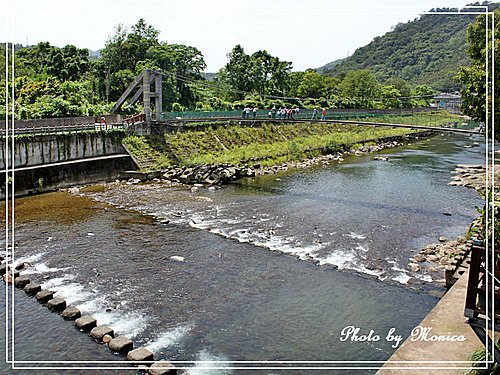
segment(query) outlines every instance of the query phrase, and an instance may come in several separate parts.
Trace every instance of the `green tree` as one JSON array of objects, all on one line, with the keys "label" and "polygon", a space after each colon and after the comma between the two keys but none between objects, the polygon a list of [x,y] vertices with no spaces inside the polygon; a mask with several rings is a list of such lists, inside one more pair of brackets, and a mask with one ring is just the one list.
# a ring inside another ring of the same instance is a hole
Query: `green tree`
[{"label": "green tree", "polygon": [[381,93],[381,86],[374,75],[367,69],[357,70],[348,72],[340,85],[343,96],[357,100],[361,106],[372,107],[374,104],[373,100],[368,99],[379,97]]},{"label": "green tree", "polygon": [[299,82],[293,82],[297,85],[296,92],[296,96],[306,98],[321,98],[319,97],[332,98],[337,96],[341,93],[339,87],[340,81],[339,79],[320,74],[310,68],[302,74]]},{"label": "green tree", "polygon": [[160,44],[158,38],[160,31],[149,25],[141,17],[136,24],[131,27],[131,33],[122,23],[117,26],[113,35],[107,41],[104,49],[101,51],[102,59],[96,67],[96,72],[100,74],[101,83],[99,86],[104,89],[103,96],[108,101],[114,101],[118,99],[121,94],[131,82],[120,84],[120,78],[124,73],[117,73],[121,71],[130,72],[135,72],[138,62],[146,60],[149,49]]},{"label": "green tree", "polygon": [[165,107],[168,108],[174,103],[178,103],[185,107],[195,107],[196,103],[196,92],[190,84],[191,80],[200,80],[202,71],[207,67],[202,53],[195,47],[178,44],[172,44],[162,43],[162,44],[151,48],[148,52],[146,60],[150,62],[149,67],[155,66],[163,70],[167,75],[163,77],[165,82],[163,95]]},{"label": "green tree", "polygon": [[[252,90],[253,86],[249,73],[252,66],[250,56],[245,53],[243,48],[238,43],[227,56],[229,60],[224,69],[219,72],[220,79],[227,81],[231,88],[235,90],[247,92]],[[237,92],[235,97],[242,100],[245,94]]]},{"label": "green tree", "polygon": [[[498,10],[490,17],[487,28],[486,21],[486,15],[479,16],[476,21],[468,27],[467,31],[468,53],[472,61],[470,66],[461,68],[458,75],[459,81],[463,84],[462,95],[462,108],[463,112],[478,121],[485,121],[487,116],[491,119],[492,115],[492,105],[493,99],[495,106],[495,117],[498,119],[500,112],[498,94],[500,91],[500,74],[497,68],[493,77],[492,74],[492,65],[490,61],[486,67],[487,55],[491,57],[494,50],[495,55],[495,61],[500,61],[500,53],[498,44],[500,39],[500,28],[495,27],[494,43],[491,39],[492,35],[492,17],[494,16],[496,25],[500,25],[500,11]],[[497,139],[500,139],[500,127],[498,120],[495,132]],[[486,85],[486,79],[487,69],[488,71],[489,80],[488,91]],[[493,82],[495,93],[495,98],[492,94],[492,84]]]}]

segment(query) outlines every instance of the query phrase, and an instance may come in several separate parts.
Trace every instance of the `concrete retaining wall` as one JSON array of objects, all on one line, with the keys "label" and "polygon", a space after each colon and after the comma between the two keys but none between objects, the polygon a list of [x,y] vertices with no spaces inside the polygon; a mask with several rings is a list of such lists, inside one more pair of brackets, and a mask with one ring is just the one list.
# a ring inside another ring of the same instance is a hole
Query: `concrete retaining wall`
[{"label": "concrete retaining wall", "polygon": [[[51,135],[44,135],[24,137],[16,137],[14,141],[14,168],[27,167],[87,158],[127,153],[120,142],[124,135],[118,132],[114,133],[99,132],[97,133],[82,133]],[[0,140],[0,169],[5,169],[7,157],[9,169],[12,165],[11,152],[5,156],[5,137]]]},{"label": "concrete retaining wall", "polygon": [[[97,182],[110,181],[118,178],[120,172],[137,168],[133,160],[122,145],[121,141],[127,133],[118,131],[111,132],[79,133],[30,136],[26,137],[22,136],[14,138],[14,186],[16,195],[24,195],[52,190],[77,184],[84,184]],[[5,137],[0,142],[0,170],[5,170],[7,158],[5,154]],[[0,178],[0,198],[5,198],[6,188],[11,186],[12,180],[7,183],[4,172]],[[9,151],[7,167],[11,168],[12,159]]]}]

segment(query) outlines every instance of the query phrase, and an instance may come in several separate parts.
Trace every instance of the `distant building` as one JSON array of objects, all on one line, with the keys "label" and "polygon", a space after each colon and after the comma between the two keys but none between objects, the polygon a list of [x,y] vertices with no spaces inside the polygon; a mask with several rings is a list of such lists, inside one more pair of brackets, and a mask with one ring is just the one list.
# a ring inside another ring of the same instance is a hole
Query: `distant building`
[{"label": "distant building", "polygon": [[435,106],[440,109],[443,109],[451,113],[457,114],[461,114],[461,108],[462,100],[460,94],[442,93],[434,97],[435,102]]}]

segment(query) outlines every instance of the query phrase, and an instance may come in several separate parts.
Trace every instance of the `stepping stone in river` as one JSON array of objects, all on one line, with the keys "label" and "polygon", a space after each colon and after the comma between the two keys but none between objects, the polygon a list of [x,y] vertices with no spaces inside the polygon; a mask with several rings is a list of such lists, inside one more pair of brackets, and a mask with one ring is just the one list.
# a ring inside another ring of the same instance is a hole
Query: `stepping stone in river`
[{"label": "stepping stone in river", "polygon": [[45,303],[52,299],[55,292],[47,290],[42,290],[36,294],[36,299],[41,303]]},{"label": "stepping stone in river", "polygon": [[23,290],[28,294],[30,295],[34,295],[41,291],[41,285],[34,283],[30,283],[26,285]]},{"label": "stepping stone in river", "polygon": [[69,306],[62,312],[62,316],[66,319],[71,320],[75,320],[81,317],[81,313],[79,309],[74,306]]},{"label": "stepping stone in river", "polygon": [[90,335],[95,339],[99,341],[103,341],[102,340],[105,335],[110,335],[108,336],[114,337],[114,330],[109,327],[105,325],[101,325],[101,326],[96,327],[91,330]]},{"label": "stepping stone in river", "polygon": [[65,310],[66,306],[66,302],[64,299],[60,298],[53,298],[47,302],[47,306],[50,310],[58,312]]},{"label": "stepping stone in river", "polygon": [[133,362],[140,361],[149,361],[153,362],[154,358],[154,353],[144,347],[140,347],[135,349],[128,352],[127,358],[128,360]]},{"label": "stepping stone in river", "polygon": [[97,321],[96,323],[96,319],[90,316],[83,316],[75,320],[75,326],[80,329],[84,331],[89,331],[93,328],[96,327]]},{"label": "stepping stone in river", "polygon": [[14,285],[19,288],[23,288],[30,283],[30,279],[26,276],[20,276],[14,279]]},{"label": "stepping stone in river", "polygon": [[108,346],[112,351],[120,353],[125,354],[132,350],[133,348],[133,342],[128,337],[124,336],[117,336],[119,337],[115,338],[108,343]]},{"label": "stepping stone in river", "polygon": [[162,360],[157,362],[156,362],[151,366],[149,370],[149,374],[154,375],[175,375],[177,374],[177,370],[176,370],[174,365],[167,361]]}]

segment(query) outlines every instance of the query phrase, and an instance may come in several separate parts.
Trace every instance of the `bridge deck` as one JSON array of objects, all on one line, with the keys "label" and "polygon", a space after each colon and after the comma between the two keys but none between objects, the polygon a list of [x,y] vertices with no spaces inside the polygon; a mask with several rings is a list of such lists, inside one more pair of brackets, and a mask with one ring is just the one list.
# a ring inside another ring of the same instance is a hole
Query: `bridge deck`
[{"label": "bridge deck", "polygon": [[249,124],[267,122],[283,124],[304,123],[318,123],[339,124],[363,126],[388,127],[407,128],[417,130],[428,130],[440,132],[451,132],[467,134],[485,134],[475,130],[446,127],[428,126],[394,123],[372,122],[347,120],[340,120],[298,119],[292,120],[288,119],[284,120],[268,118],[245,119],[237,117],[212,117],[210,118],[185,118],[171,119],[157,122],[156,124],[160,125],[164,124],[169,125],[177,123],[202,122],[235,121],[245,124]]}]

